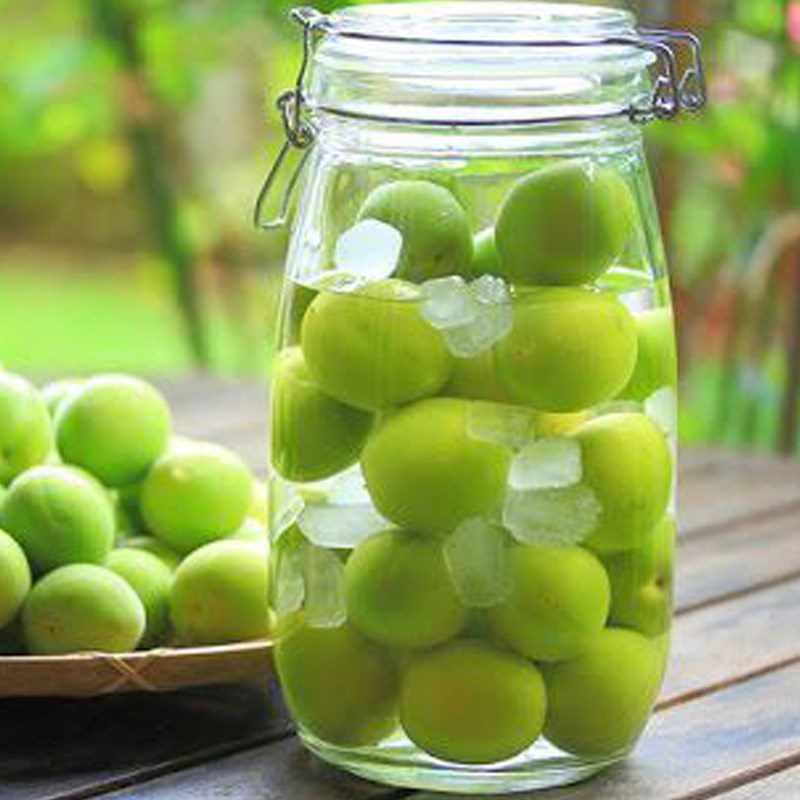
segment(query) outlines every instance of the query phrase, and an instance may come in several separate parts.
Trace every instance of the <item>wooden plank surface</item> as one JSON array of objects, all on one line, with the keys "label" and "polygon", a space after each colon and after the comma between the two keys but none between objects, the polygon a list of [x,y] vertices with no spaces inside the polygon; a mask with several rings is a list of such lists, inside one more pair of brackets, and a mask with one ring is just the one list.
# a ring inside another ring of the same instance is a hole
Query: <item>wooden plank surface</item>
[{"label": "wooden plank surface", "polygon": [[755,523],[730,525],[728,530],[721,534],[680,541],[678,549],[677,588],[677,606],[683,609],[700,606],[720,598],[732,596],[792,579],[800,575],[800,511],[790,514],[778,514]]},{"label": "wooden plank surface", "polygon": [[740,788],[729,792],[724,795],[725,800],[797,800],[800,796],[800,767],[796,767],[769,776],[762,780],[747,784]]},{"label": "wooden plank surface", "polygon": [[[681,520],[674,655],[658,712],[636,753],[626,763],[588,783],[547,793],[548,800],[703,800],[714,796],[732,800],[792,800],[800,793],[800,665],[800,464],[770,458],[738,455],[716,450],[689,451],[681,459]],[[189,696],[123,698],[120,707],[100,701],[67,708],[45,702],[32,712],[0,702],[0,799],[5,800],[64,800],[99,796],[128,800],[319,800],[413,797],[418,800],[434,795],[389,790],[342,774],[304,752],[272,700],[226,696],[230,688],[202,690]],[[258,470],[263,472],[266,448],[265,394],[262,387],[221,381],[196,380],[167,385],[181,434],[216,440],[236,449]]]},{"label": "wooden plank surface", "polygon": [[274,740],[290,734],[290,726],[275,686],[265,693],[263,686],[247,685],[183,691],[165,695],[111,696],[87,700],[20,699],[0,701],[0,799],[5,800],[41,800],[58,797],[85,797],[115,786],[205,760],[258,743]]}]

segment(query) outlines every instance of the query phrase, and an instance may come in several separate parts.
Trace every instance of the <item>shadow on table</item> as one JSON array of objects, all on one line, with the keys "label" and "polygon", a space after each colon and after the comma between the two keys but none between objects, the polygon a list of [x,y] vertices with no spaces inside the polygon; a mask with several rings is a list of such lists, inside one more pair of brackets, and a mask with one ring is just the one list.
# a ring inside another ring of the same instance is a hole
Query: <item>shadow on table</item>
[{"label": "shadow on table", "polygon": [[[145,769],[160,768],[167,772],[172,761],[175,768],[287,735],[291,729],[275,683],[266,689],[254,684],[224,686],[185,690],[168,694],[133,694],[84,699],[26,698],[0,700],[0,784],[4,800],[12,786],[46,782],[62,790],[69,785],[109,781]],[[30,798],[42,796],[31,791]]]}]

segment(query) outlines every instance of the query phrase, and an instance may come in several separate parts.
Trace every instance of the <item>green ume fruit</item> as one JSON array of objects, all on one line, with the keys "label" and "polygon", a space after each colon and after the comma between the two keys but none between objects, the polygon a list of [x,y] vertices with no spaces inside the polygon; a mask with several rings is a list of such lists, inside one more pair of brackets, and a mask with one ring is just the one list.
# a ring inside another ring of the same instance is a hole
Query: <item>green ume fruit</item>
[{"label": "green ume fruit", "polygon": [[127,652],[135,649],[145,629],[146,617],[144,608],[136,593],[122,578],[105,568],[86,564],[74,564],[59,568],[41,579],[31,590],[23,610],[23,624],[27,649],[33,655],[59,655],[84,651]]},{"label": "green ume fruit", "polygon": [[114,508],[108,492],[90,475],[72,467],[50,466],[30,469],[13,482],[0,507],[0,525],[22,546],[35,572],[43,573],[64,565],[78,562],[101,564],[112,548],[115,531]]},{"label": "green ume fruit", "polygon": [[417,403],[397,412],[372,434],[364,449],[361,462],[369,492],[378,510],[391,521],[410,530],[445,534],[467,519],[488,513],[497,507],[504,495],[510,455],[510,448],[471,437],[468,425],[470,402],[458,399],[436,398]]},{"label": "green ume fruit", "polygon": [[523,751],[538,738],[544,722],[546,702],[544,683],[536,667],[518,656],[500,651],[479,641],[457,641],[412,658],[405,670],[400,700],[400,721],[407,735],[421,749],[437,758],[456,763],[487,764],[507,759]]},{"label": "green ume fruit", "polygon": [[472,358],[456,358],[453,362],[453,368],[450,380],[441,393],[446,396],[505,403],[513,402],[505,385],[500,379],[497,372],[496,358],[494,350],[490,349]]},{"label": "green ume fruit", "polygon": [[616,626],[630,628],[651,637],[659,636],[669,628],[672,606],[672,594],[675,523],[669,516],[664,516],[640,548],[605,557],[604,562],[611,582],[612,594],[610,621]]},{"label": "green ume fruit", "polygon": [[0,629],[5,628],[14,618],[21,607],[31,587],[31,575],[29,566],[23,551],[16,541],[4,531],[0,530]]},{"label": "green ume fruit", "polygon": [[28,468],[44,462],[52,448],[52,437],[50,417],[44,400],[32,385],[22,378],[5,372],[0,372],[0,484],[8,484],[18,475]]},{"label": "green ume fruit", "polygon": [[175,631],[182,643],[194,645],[208,645],[255,639],[268,635],[270,628],[270,615],[268,607],[268,573],[266,548],[254,543],[235,540],[226,540],[208,544],[187,556],[175,573],[170,600],[170,612]]},{"label": "green ume fruit", "polygon": [[622,252],[632,232],[636,216],[636,204],[625,181],[614,169],[575,161],[569,161],[540,169],[521,179],[511,190],[499,210],[495,231],[495,237],[501,263],[501,274],[513,283],[527,285],[576,285],[591,282],[605,271]]},{"label": "green ume fruit", "polygon": [[278,354],[273,367],[271,437],[274,467],[281,476],[289,480],[304,482],[323,479],[340,471],[356,461],[372,424],[372,415],[339,402],[324,394],[309,376],[300,348],[290,348]]},{"label": "green ume fruit", "polygon": [[59,409],[56,419],[56,436],[59,453],[65,462],[79,466],[87,470],[109,487],[123,487],[139,481],[167,447],[171,429],[170,413],[166,402],[160,393],[151,385],[134,377],[122,375],[101,375],[87,381],[66,399]]},{"label": "green ume fruit", "polygon": [[551,743],[572,754],[586,758],[603,758],[621,754],[631,747],[643,729],[655,700],[660,682],[661,666],[659,653],[649,640],[631,631],[607,628],[596,640],[590,649],[575,659],[544,667],[543,672],[547,688],[548,707],[544,733]]},{"label": "green ume fruit", "polygon": [[434,394],[447,382],[452,364],[451,357],[439,333],[422,318],[414,301],[414,288],[402,281],[389,279],[368,285],[357,292],[320,294],[308,308],[302,326],[302,346],[308,371],[323,392],[345,404],[366,410],[377,410]]},{"label": "green ume fruit", "polygon": [[604,627],[608,614],[610,599],[609,580],[601,563],[595,556],[582,548],[529,545],[514,547],[511,551],[513,582],[512,595],[488,611],[495,637],[528,658],[540,661],[555,661],[574,657],[587,649]]},{"label": "green ume fruit", "polygon": [[176,570],[181,560],[180,556],[155,537],[147,535],[142,535],[124,539],[124,547],[135,549],[154,555],[158,559],[173,572]]},{"label": "green ume fruit", "polygon": [[575,412],[613,398],[629,380],[636,360],[637,342],[635,323],[629,311],[616,298],[580,288],[541,288],[526,293],[515,306],[514,323],[510,334],[496,345],[496,356],[499,375],[516,401],[547,412]]},{"label": "green ume fruit", "polygon": [[484,274],[503,275],[498,251],[496,245],[494,228],[488,228],[476,235],[474,239],[474,249],[471,274],[476,277]]},{"label": "green ume fruit", "polygon": [[275,661],[285,699],[294,716],[302,727],[311,734],[335,745],[353,747],[375,744],[391,733],[396,726],[396,710],[398,687],[397,669],[392,657],[380,647],[369,642],[348,627],[328,628],[299,627],[278,640],[275,646]]},{"label": "green ume fruit", "polygon": [[347,562],[345,574],[348,617],[352,625],[371,640],[392,648],[426,648],[454,636],[466,623],[466,610],[460,600],[450,579],[440,541],[403,531],[391,530],[372,536],[356,547]]},{"label": "green ume fruit", "polygon": [[152,468],[143,482],[140,497],[140,509],[148,530],[177,552],[185,554],[207,543],[224,537],[237,530],[246,517],[252,501],[252,478],[248,469],[239,457],[227,449],[211,444],[196,444],[173,450],[161,457]]},{"label": "green ume fruit", "polygon": [[602,508],[597,526],[584,543],[598,552],[612,552],[634,548],[642,545],[665,512],[669,499],[672,475],[671,455],[664,435],[648,417],[640,413],[614,413],[590,420],[575,430],[574,435],[581,445],[584,482],[593,490]]},{"label": "green ume fruit", "polygon": [[628,383],[618,397],[625,399],[633,399],[643,401],[658,389],[664,386],[674,386],[677,382],[677,360],[673,317],[669,308],[658,308],[641,312],[635,315],[638,338],[638,354],[635,367]]},{"label": "green ume fruit", "polygon": [[397,274],[411,281],[420,282],[434,278],[468,273],[473,249],[472,233],[466,212],[451,193],[442,186],[422,180],[404,180],[384,184],[373,190],[367,198],[359,213],[359,219],[375,219],[390,225],[401,233],[403,242]]},{"label": "green ume fruit", "polygon": [[126,547],[113,550],[106,559],[105,566],[126,581],[136,593],[144,606],[146,614],[146,630],[139,645],[145,647],[150,647],[163,643],[169,630],[169,598],[173,575],[172,570],[156,556],[143,550]]}]

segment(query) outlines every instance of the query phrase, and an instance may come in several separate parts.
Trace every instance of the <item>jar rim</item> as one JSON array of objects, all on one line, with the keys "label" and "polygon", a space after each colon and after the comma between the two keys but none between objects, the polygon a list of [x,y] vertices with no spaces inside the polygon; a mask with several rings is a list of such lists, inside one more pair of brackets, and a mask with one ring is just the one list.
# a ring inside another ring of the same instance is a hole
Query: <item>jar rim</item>
[{"label": "jar rim", "polygon": [[439,125],[496,125],[538,123],[542,121],[632,116],[639,107],[648,108],[652,92],[647,68],[656,61],[653,49],[639,36],[632,13],[619,9],[554,2],[502,2],[484,3],[447,0],[436,2],[354,5],[326,16],[317,14],[311,18],[310,28],[319,35],[310,64],[310,73],[305,100],[314,111],[359,119]]},{"label": "jar rim", "polygon": [[630,11],[613,7],[572,3],[498,1],[487,5],[461,0],[445,0],[442,2],[402,3],[382,3],[344,7],[326,16],[320,27],[327,33],[335,36],[383,41],[460,46],[510,46],[539,45],[567,37],[590,40],[616,36],[635,35],[635,18]]}]

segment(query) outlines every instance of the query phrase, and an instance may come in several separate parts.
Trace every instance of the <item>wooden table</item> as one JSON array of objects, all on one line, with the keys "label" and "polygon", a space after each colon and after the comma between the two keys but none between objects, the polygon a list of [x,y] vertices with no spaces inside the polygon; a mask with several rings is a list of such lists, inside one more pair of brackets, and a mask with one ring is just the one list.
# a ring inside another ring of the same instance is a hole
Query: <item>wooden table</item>
[{"label": "wooden table", "polygon": [[[794,800],[800,797],[800,464],[771,458],[739,456],[723,452],[684,452],[681,467],[681,531],[674,654],[658,711],[635,754],[623,764],[584,784],[545,793],[547,800],[705,800]],[[91,701],[0,701],[0,800],[60,800],[95,797],[119,800],[345,800],[410,798],[428,800],[435,795],[388,789],[346,776],[305,753],[291,731],[276,688],[251,685],[189,691],[167,696],[110,697]],[[256,466],[262,465],[265,437],[261,391],[253,386],[194,380],[168,386],[181,432],[230,444]]]}]

